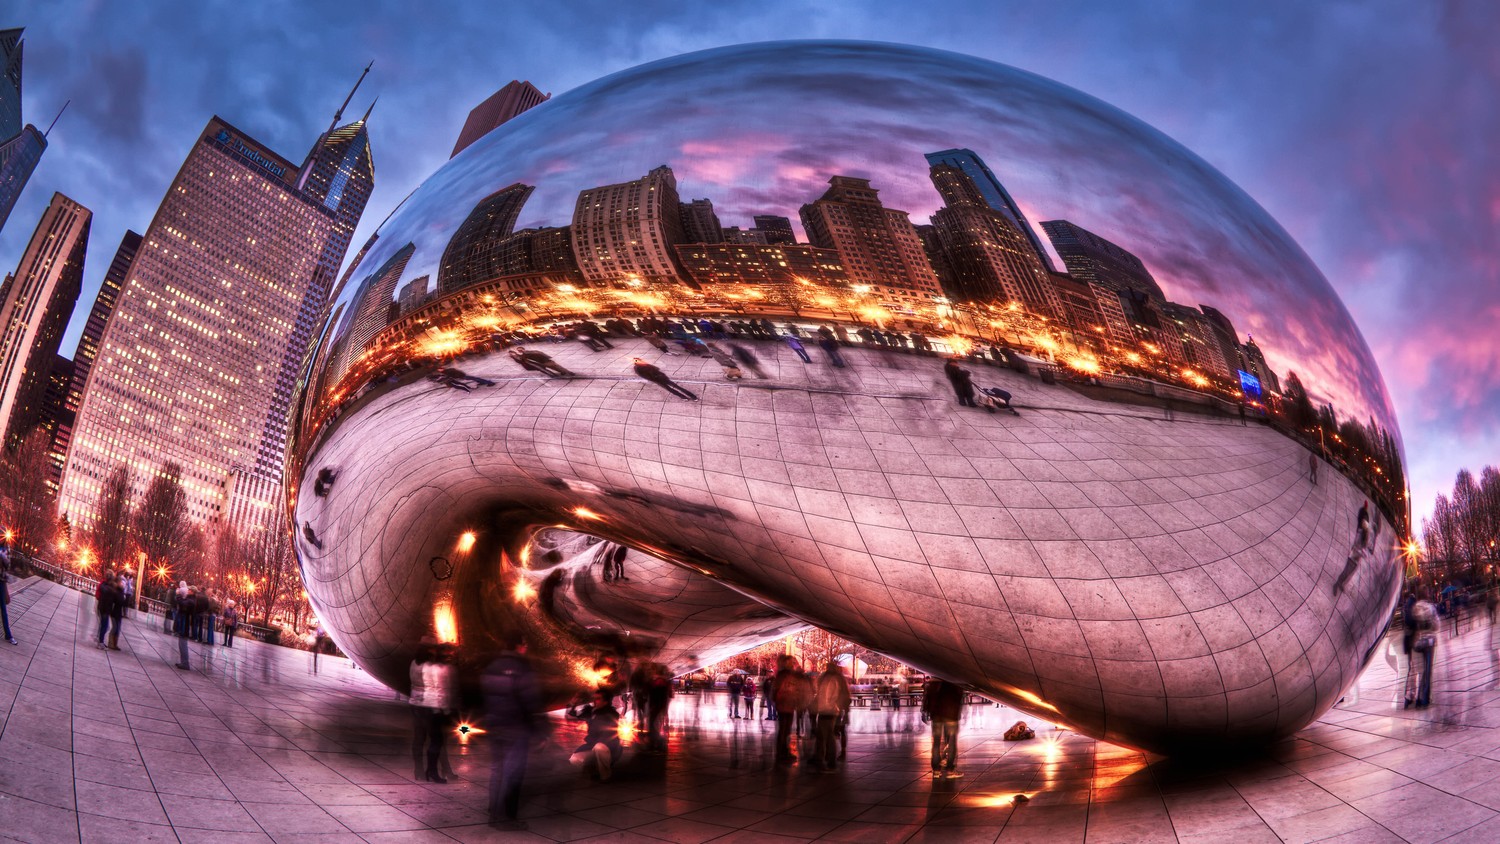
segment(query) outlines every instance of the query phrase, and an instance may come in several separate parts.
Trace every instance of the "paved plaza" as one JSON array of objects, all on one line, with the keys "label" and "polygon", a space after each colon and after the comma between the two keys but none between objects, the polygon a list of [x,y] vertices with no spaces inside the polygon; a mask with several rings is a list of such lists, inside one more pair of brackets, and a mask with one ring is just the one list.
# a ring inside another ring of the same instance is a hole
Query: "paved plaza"
[{"label": "paved plaza", "polygon": [[911,710],[855,711],[846,764],[835,774],[776,769],[769,722],[727,720],[721,694],[679,696],[674,705],[669,754],[663,757],[628,755],[615,780],[603,785],[583,777],[564,763],[581,730],[559,720],[547,746],[535,755],[522,809],[530,831],[502,834],[484,824],[488,756],[483,737],[451,749],[456,778],[445,786],[413,782],[407,706],[344,659],[324,658],[316,675],[307,653],[240,640],[232,650],[194,645],[193,671],[174,669],[176,641],[161,633],[160,618],[127,620],[120,653],[94,649],[92,598],[45,581],[27,581],[8,608],[19,647],[0,647],[0,838],[40,842],[677,841],[1041,842],[1490,841],[1500,839],[1500,723],[1489,627],[1483,620],[1441,643],[1433,707],[1403,711],[1396,662],[1384,642],[1353,694],[1318,723],[1255,758],[1191,764],[1151,757],[1038,725],[1037,739],[1008,744],[1000,733],[1021,715],[999,706],[970,706],[961,733],[960,780],[931,781],[923,729]]}]

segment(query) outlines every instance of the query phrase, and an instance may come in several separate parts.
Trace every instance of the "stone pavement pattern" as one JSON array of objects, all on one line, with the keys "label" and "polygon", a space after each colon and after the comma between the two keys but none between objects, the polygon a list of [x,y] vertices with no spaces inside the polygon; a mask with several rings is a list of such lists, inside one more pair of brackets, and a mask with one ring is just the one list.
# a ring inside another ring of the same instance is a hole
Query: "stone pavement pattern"
[{"label": "stone pavement pattern", "polygon": [[345,661],[326,658],[314,676],[306,653],[240,640],[232,650],[194,645],[194,671],[173,669],[176,645],[155,619],[128,619],[120,652],[98,651],[91,645],[92,598],[50,583],[36,582],[19,591],[9,609],[20,647],[0,647],[0,838],[44,842],[672,841],[1049,842],[1492,841],[1500,839],[1500,734],[1495,708],[1497,669],[1485,621],[1441,642],[1432,709],[1402,710],[1397,660],[1384,645],[1350,698],[1306,731],[1254,758],[1214,766],[1161,759],[1043,727],[1034,741],[1005,743],[999,733],[1018,716],[1006,707],[970,706],[961,735],[961,781],[930,781],[924,734],[910,709],[855,712],[846,766],[828,775],[775,769],[768,722],[725,720],[722,695],[678,697],[668,756],[626,758],[615,781],[603,785],[580,777],[562,761],[579,737],[577,726],[559,723],[547,747],[536,754],[522,807],[529,833],[498,833],[483,823],[488,754],[482,738],[451,751],[457,778],[445,786],[412,782],[406,704]]}]

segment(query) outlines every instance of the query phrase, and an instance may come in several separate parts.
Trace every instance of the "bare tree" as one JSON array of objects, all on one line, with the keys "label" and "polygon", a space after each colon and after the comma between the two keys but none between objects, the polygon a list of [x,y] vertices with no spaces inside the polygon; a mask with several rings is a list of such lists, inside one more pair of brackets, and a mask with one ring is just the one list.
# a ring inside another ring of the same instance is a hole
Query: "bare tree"
[{"label": "bare tree", "polygon": [[259,611],[261,618],[268,624],[277,605],[284,600],[288,589],[300,590],[291,529],[283,519],[274,519],[271,524],[245,541],[246,575],[250,583],[246,600],[249,606]]},{"label": "bare tree", "polygon": [[50,434],[39,426],[26,434],[14,450],[0,455],[0,530],[9,530],[17,547],[29,555],[37,555],[52,539],[57,524],[55,502],[47,485],[50,468],[48,457]]},{"label": "bare tree", "polygon": [[150,565],[165,565],[179,571],[186,571],[194,561],[186,548],[191,526],[188,520],[186,498],[181,482],[181,466],[174,463],[165,463],[155,474],[136,510],[132,521],[138,546]]},{"label": "bare tree", "polygon": [[90,535],[92,547],[103,568],[114,568],[126,561],[131,552],[131,537],[133,510],[130,495],[131,478],[128,466],[123,462],[118,464],[106,479],[96,521]]}]

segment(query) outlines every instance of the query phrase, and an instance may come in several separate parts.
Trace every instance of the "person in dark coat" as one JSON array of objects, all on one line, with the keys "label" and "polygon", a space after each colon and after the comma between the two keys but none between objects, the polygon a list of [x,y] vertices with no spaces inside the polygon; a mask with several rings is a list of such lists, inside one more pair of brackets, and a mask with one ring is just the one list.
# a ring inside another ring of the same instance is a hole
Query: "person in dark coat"
[{"label": "person in dark coat", "polygon": [[0,622],[3,622],[3,630],[7,642],[12,645],[17,645],[18,641],[13,637],[9,623],[7,606],[10,600],[8,584],[11,563],[10,558],[11,549],[7,540],[0,538]]},{"label": "person in dark coat", "polygon": [[661,387],[673,395],[691,401],[698,401],[698,396],[675,382],[659,368],[639,358],[635,358],[633,369],[638,376]]},{"label": "person in dark coat", "polygon": [[960,778],[963,774],[955,770],[956,766],[958,733],[964,698],[962,688],[945,680],[934,678],[927,685],[924,691],[922,707],[922,718],[931,723],[932,739],[930,759],[932,773],[935,778]]},{"label": "person in dark coat", "polygon": [[174,608],[177,621],[174,631],[178,637],[180,659],[177,668],[184,670],[190,670],[188,641],[192,634],[197,611],[197,598],[193,587],[178,591]]},{"label": "person in dark coat", "polygon": [[950,382],[961,406],[978,407],[974,397],[975,389],[970,371],[959,366],[957,357],[948,359],[944,366],[945,374]]},{"label": "person in dark coat", "polygon": [[518,634],[511,634],[505,643],[505,649],[486,668],[481,679],[492,746],[488,810],[491,825],[508,830],[519,830],[527,828],[518,819],[521,787],[524,779],[527,759],[533,739],[541,732],[543,709],[539,684],[530,662],[525,656],[526,644]]},{"label": "person in dark coat", "polygon": [[601,781],[607,781],[611,778],[614,765],[618,762],[623,752],[619,731],[620,714],[613,705],[611,695],[601,691],[594,694],[590,703],[570,708],[566,715],[571,719],[587,722],[587,733],[582,743],[570,756],[570,763],[592,771]]}]

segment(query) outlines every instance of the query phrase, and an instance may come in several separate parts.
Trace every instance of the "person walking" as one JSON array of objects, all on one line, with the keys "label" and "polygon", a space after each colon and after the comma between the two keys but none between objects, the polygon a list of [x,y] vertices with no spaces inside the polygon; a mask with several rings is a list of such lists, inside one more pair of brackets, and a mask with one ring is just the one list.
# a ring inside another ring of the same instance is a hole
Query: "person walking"
[{"label": "person walking", "polygon": [[945,679],[933,678],[927,685],[924,691],[922,707],[922,720],[930,722],[932,735],[930,758],[931,770],[934,778],[959,778],[963,773],[956,770],[958,732],[963,703],[963,692],[961,688]]},{"label": "person walking", "polygon": [[504,649],[486,668],[480,681],[486,706],[488,727],[492,742],[491,769],[488,799],[488,812],[491,825],[504,830],[523,830],[527,827],[518,818],[521,791],[530,745],[541,727],[539,720],[543,711],[539,687],[534,671],[525,656],[526,644],[519,634],[511,633],[504,639]]},{"label": "person walking", "polygon": [[821,337],[818,341],[818,345],[828,357],[833,366],[837,368],[844,368],[846,364],[840,353],[838,341],[833,337],[830,331],[828,336]]},{"label": "person walking", "polygon": [[3,631],[7,642],[12,645],[18,645],[18,641],[13,636],[9,625],[8,612],[8,605],[10,601],[9,580],[11,564],[10,556],[11,550],[9,542],[0,537],[0,623],[3,623]]},{"label": "person walking", "polygon": [[775,702],[777,727],[776,738],[776,764],[789,766],[798,760],[791,744],[798,714],[807,707],[812,695],[810,683],[793,656],[782,655],[773,683],[772,696]]},{"label": "person walking", "polygon": [[789,333],[783,336],[785,342],[791,350],[801,358],[804,363],[811,363],[811,359],[799,338]]},{"label": "person walking", "polygon": [[754,720],[758,681],[754,676],[742,675],[743,684],[741,693],[744,713],[741,719]]},{"label": "person walking", "polygon": [[691,401],[698,401],[698,396],[675,382],[659,368],[639,358],[634,358],[633,368],[636,375],[661,387],[673,395]]},{"label": "person walking", "polygon": [[112,593],[112,582],[114,575],[113,569],[106,569],[96,584],[95,593],[96,604],[95,611],[98,618],[98,629],[96,635],[96,649],[106,649],[105,638],[109,627],[110,617],[110,609],[115,599]]},{"label": "person walking", "polygon": [[769,721],[778,721],[774,697],[774,674],[767,668],[767,672],[761,681],[761,695],[764,714],[763,719]]},{"label": "person walking", "polygon": [[945,364],[944,371],[958,399],[961,406],[977,407],[974,395],[975,389],[970,371],[959,366],[957,357],[950,357]]},{"label": "person walking", "polygon": [[738,363],[742,364],[744,368],[748,368],[757,379],[765,379],[767,376],[759,364],[759,360],[749,348],[739,344],[732,343],[728,345],[733,356]]},{"label": "person walking", "polygon": [[312,642],[311,648],[312,668],[312,673],[318,673],[318,667],[319,657],[327,640],[327,636],[326,631],[320,620],[315,623],[311,632]]},{"label": "person walking", "polygon": [[665,736],[669,706],[673,693],[670,675],[665,665],[652,663],[647,695],[647,724],[648,746],[653,753],[664,753],[668,747]]},{"label": "person walking", "polygon": [[818,678],[813,699],[813,712],[816,717],[815,730],[816,741],[812,767],[817,770],[832,771],[836,769],[839,750],[836,734],[839,723],[847,715],[852,699],[850,687],[837,661],[829,660],[825,671]]},{"label": "person walking", "polygon": [[217,625],[219,612],[221,608],[218,594],[216,590],[205,590],[203,597],[203,612],[205,617],[202,643],[210,646],[214,645],[218,634]]},{"label": "person walking", "polygon": [[125,594],[122,576],[117,573],[112,579],[110,585],[110,600],[106,607],[111,627],[105,645],[106,649],[117,651],[121,650],[118,644],[126,605]]},{"label": "person walking", "polygon": [[1411,613],[1411,622],[1414,628],[1413,659],[1410,670],[1417,673],[1415,700],[1407,699],[1406,705],[1421,709],[1429,706],[1431,701],[1431,685],[1432,669],[1439,626],[1437,610],[1430,600],[1430,593],[1425,593],[1414,603]]},{"label": "person walking", "polygon": [[449,713],[453,706],[454,697],[452,668],[447,662],[445,645],[434,638],[428,637],[423,639],[409,672],[411,687],[410,703],[412,708],[414,731],[412,750],[414,767],[414,779],[445,785],[447,781],[439,772],[438,763],[444,749],[449,728]]},{"label": "person walking", "polygon": [[231,647],[236,633],[238,622],[238,613],[235,600],[231,599],[225,602],[223,617],[223,636],[221,644],[225,647]]},{"label": "person walking", "polygon": [[1318,468],[1319,460],[1315,453],[1309,452],[1308,457],[1308,473],[1309,479],[1315,487],[1318,483]]},{"label": "person walking", "polygon": [[575,373],[558,364],[548,355],[538,351],[528,350],[522,346],[515,346],[509,351],[509,355],[524,369],[541,373],[553,378],[573,377]]},{"label": "person walking", "polygon": [[135,590],[134,581],[134,576],[127,572],[122,574],[120,581],[123,593],[124,605],[122,609],[122,618],[128,617],[129,611],[134,606],[134,594]]}]

